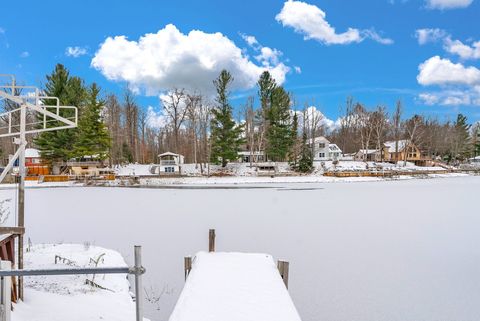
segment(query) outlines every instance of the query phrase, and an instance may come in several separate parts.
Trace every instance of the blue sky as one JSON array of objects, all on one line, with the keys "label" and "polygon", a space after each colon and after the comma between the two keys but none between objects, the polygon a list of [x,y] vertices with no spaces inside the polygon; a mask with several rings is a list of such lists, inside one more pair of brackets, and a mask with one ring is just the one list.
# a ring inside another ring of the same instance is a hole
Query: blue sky
[{"label": "blue sky", "polygon": [[268,68],[284,86],[293,93],[299,108],[306,103],[317,106],[329,119],[336,119],[348,95],[372,108],[379,104],[392,108],[398,98],[404,102],[406,116],[418,113],[452,120],[459,111],[466,114],[472,122],[480,119],[480,0],[398,0],[340,1],[336,0],[282,1],[92,1],[23,1],[21,7],[11,1],[3,2],[0,23],[0,73],[14,73],[23,83],[41,85],[56,63],[64,63],[72,74],[80,76],[88,82],[96,82],[107,92],[121,93],[127,83],[138,92],[138,102],[143,106],[153,106],[154,110],[160,111],[159,95],[173,85],[207,92],[211,89],[211,80],[220,68],[229,68],[234,75],[237,88],[233,94],[235,107],[243,104],[247,96],[256,92],[253,80],[261,70]]}]

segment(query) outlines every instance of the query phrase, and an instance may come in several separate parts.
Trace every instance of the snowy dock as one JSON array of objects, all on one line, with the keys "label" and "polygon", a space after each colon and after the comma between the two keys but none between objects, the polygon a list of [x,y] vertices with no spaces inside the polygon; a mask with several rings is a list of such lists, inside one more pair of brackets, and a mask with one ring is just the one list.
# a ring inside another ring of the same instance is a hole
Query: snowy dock
[{"label": "snowy dock", "polygon": [[170,317],[169,321],[290,321],[302,321],[294,305],[272,257],[265,254],[207,252],[199,252],[193,260],[192,268],[187,278],[184,288]]}]

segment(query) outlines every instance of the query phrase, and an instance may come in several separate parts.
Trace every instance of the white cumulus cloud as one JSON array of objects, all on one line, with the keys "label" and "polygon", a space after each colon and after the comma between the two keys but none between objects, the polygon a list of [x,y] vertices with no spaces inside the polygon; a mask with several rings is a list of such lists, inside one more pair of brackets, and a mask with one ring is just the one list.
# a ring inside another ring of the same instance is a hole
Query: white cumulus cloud
[{"label": "white cumulus cloud", "polygon": [[253,47],[258,45],[258,41],[257,41],[256,37],[252,36],[253,35],[240,34],[241,36],[245,41],[248,45]]},{"label": "white cumulus cloud", "polygon": [[415,35],[420,45],[423,45],[430,42],[436,42],[446,37],[447,35],[446,31],[442,29],[436,28],[425,28],[423,29],[418,29],[416,30]]},{"label": "white cumulus cloud", "polygon": [[30,53],[27,51],[25,51],[21,53],[20,56],[22,58],[26,58],[30,56]]},{"label": "white cumulus cloud", "polygon": [[473,89],[467,89],[453,89],[440,91],[421,93],[419,96],[420,101],[427,105],[433,105],[454,106],[463,105],[467,106],[469,105],[480,106],[480,91]]},{"label": "white cumulus cloud", "polygon": [[471,46],[463,43],[458,40],[453,40],[449,38],[445,38],[444,47],[446,51],[452,54],[456,54],[463,59],[467,60],[468,59],[480,59],[480,41],[473,42]]},{"label": "white cumulus cloud", "polygon": [[443,59],[438,56],[434,56],[423,63],[419,65],[419,73],[417,77],[419,84],[426,86],[437,86],[441,89],[431,92],[422,92],[418,97],[420,101],[427,105],[443,105],[448,106],[471,105],[480,105],[480,69],[473,66],[465,66],[460,63],[454,63],[448,59]]},{"label": "white cumulus cloud", "polygon": [[444,10],[448,9],[465,8],[469,6],[474,1],[472,0],[426,0],[426,7],[430,9],[437,9]]},{"label": "white cumulus cloud", "polygon": [[87,48],[83,47],[76,46],[72,47],[70,46],[66,48],[65,53],[66,56],[72,57],[76,58],[84,55],[87,54]]},{"label": "white cumulus cloud", "polygon": [[423,63],[419,65],[419,73],[416,80],[422,85],[449,85],[453,84],[466,85],[471,85],[480,84],[480,70],[473,66],[466,67],[460,63],[454,63],[447,59],[440,58],[438,55],[430,58]]},{"label": "white cumulus cloud", "polygon": [[289,0],[284,5],[280,12],[274,18],[284,26],[293,28],[298,33],[303,34],[305,40],[312,39],[328,45],[333,44],[342,44],[359,43],[368,37],[382,44],[392,44],[393,40],[382,37],[372,29],[362,30],[354,28],[348,28],[346,31],[339,33],[330,24],[326,19],[326,13],[318,7],[314,5],[305,2]]},{"label": "white cumulus cloud", "polygon": [[109,79],[116,81],[126,81],[133,87],[145,89],[148,95],[154,95],[175,87],[206,92],[211,92],[213,88],[212,82],[219,74],[222,69],[227,69],[234,76],[233,89],[246,89],[254,87],[260,74],[267,69],[279,84],[283,83],[290,68],[277,60],[262,60],[261,66],[256,64],[232,41],[221,33],[208,33],[198,30],[192,30],[187,35],[179,31],[172,23],[155,33],[146,34],[136,41],[128,39],[124,36],[109,37],[103,42],[92,60],[91,65]]}]

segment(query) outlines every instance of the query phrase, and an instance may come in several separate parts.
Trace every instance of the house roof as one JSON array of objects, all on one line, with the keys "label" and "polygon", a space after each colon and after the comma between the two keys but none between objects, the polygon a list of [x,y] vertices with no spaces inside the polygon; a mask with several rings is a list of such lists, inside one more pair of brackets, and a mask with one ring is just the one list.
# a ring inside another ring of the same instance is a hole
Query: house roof
[{"label": "house roof", "polygon": [[174,153],[172,152],[164,152],[166,153],[159,154],[158,157],[170,156],[179,157],[183,157],[183,155]]},{"label": "house roof", "polygon": [[25,157],[30,158],[40,158],[40,154],[38,150],[34,148],[26,148],[25,151]]},{"label": "house roof", "polygon": [[[388,152],[391,153],[395,153],[396,149],[395,144],[396,146],[396,141],[388,141],[383,144],[388,148]],[[408,140],[399,140],[398,143],[398,151],[402,151],[406,146],[408,144]]]},{"label": "house roof", "polygon": [[312,143],[312,139],[313,141],[314,142],[323,142],[330,143],[328,139],[327,139],[323,136],[318,136],[311,139],[311,138],[307,141],[309,144]]},{"label": "house roof", "polygon": [[373,154],[379,151],[375,149],[361,149],[356,153],[369,154]]}]

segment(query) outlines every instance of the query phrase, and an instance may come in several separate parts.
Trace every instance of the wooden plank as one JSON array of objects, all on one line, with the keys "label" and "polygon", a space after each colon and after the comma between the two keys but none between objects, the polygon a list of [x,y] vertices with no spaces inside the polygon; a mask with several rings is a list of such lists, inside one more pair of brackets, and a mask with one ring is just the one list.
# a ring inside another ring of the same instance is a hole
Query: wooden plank
[{"label": "wooden plank", "polygon": [[0,258],[3,260],[9,261],[8,253],[7,250],[6,243],[2,243],[4,244],[1,244],[0,249]]},{"label": "wooden plank", "polygon": [[25,232],[25,228],[23,227],[0,227],[0,235],[11,234],[19,235],[23,235]]}]

